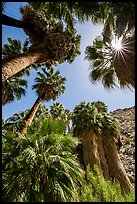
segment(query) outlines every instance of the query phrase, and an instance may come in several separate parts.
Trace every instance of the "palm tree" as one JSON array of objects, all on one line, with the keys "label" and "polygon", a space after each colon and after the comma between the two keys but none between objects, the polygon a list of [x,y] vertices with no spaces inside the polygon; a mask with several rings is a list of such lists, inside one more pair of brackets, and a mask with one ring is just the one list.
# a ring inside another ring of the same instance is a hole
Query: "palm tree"
[{"label": "palm tree", "polygon": [[[107,34],[108,36],[107,40],[110,36],[114,31],[115,37],[116,35],[119,39],[123,34],[128,33],[133,30],[135,30],[135,3],[133,2],[124,3],[120,2],[106,2],[103,4],[106,4],[107,8],[107,12],[106,14],[105,23],[103,31],[103,35],[106,40]],[[104,7],[105,8],[106,10],[106,7]],[[128,12],[128,16],[127,14]]]},{"label": "palm tree", "polygon": [[125,191],[131,190],[132,186],[128,177],[125,171],[119,156],[115,143],[115,138],[119,138],[119,134],[118,121],[105,112],[103,110],[102,112],[97,110],[96,106],[90,103],[85,104],[85,102],[82,102],[74,108],[73,117],[72,119],[73,123],[73,129],[74,135],[78,136],[81,138],[83,153],[83,157],[85,168],[86,170],[86,166],[89,165],[93,169],[95,164],[98,165],[105,179],[113,179],[118,180],[120,184],[122,189]]},{"label": "palm tree", "polygon": [[[18,101],[19,100],[23,94],[24,96],[26,92],[25,87],[27,87],[27,81],[24,79],[22,79],[22,75],[24,74],[29,75],[29,69],[25,69],[24,72],[19,73],[15,76],[6,81],[2,84],[2,104],[5,105],[5,104],[10,102],[14,100],[15,100],[16,97]],[[9,57],[11,57],[17,54],[17,53],[21,53],[23,51],[27,50],[28,42],[28,40],[26,39],[23,45],[24,46],[21,46],[21,42],[16,40],[13,40],[9,37],[7,37],[8,43],[6,44],[4,44],[4,46],[2,50],[2,58],[5,59]]]},{"label": "palm tree", "polygon": [[55,119],[61,120],[65,122],[67,126],[68,132],[72,131],[71,130],[70,126],[71,114],[70,110],[64,108],[62,104],[57,102],[56,103],[52,103],[54,104],[50,106],[50,110],[51,116],[52,116],[54,120]]},{"label": "palm tree", "polygon": [[9,123],[15,122],[18,123],[16,122],[21,122],[25,116],[26,116],[29,111],[29,109],[28,109],[24,111],[20,111],[19,113],[14,113],[12,117],[10,117],[5,121]]},{"label": "palm tree", "polygon": [[34,9],[40,12],[42,12],[48,16],[48,18],[53,18],[58,19],[63,22],[63,20],[66,24],[68,28],[74,28],[75,23],[79,22],[82,23],[92,19],[93,23],[100,23],[103,18],[104,20],[103,15],[98,16],[102,9],[102,6],[104,6],[104,4],[97,2],[28,2]]},{"label": "palm tree", "polygon": [[135,3],[133,2],[124,3],[120,2],[115,3],[113,2],[109,2],[108,5],[108,16],[106,19],[105,25],[102,33],[103,37],[103,41],[111,42],[111,38],[113,37],[116,41],[121,38],[122,49],[118,53],[117,51],[113,52],[113,66],[115,69],[116,73],[122,84],[131,84],[135,89]]},{"label": "palm tree", "polygon": [[85,59],[86,59],[90,62],[92,62],[90,67],[91,71],[89,76],[92,83],[94,83],[100,80],[102,80],[102,82],[105,88],[114,88],[114,86],[117,86],[116,81],[118,81],[120,85],[121,88],[125,87],[129,87],[131,86],[135,87],[135,78],[134,73],[135,69],[135,57],[134,46],[135,46],[134,42],[134,38],[133,36],[129,37],[124,36],[121,43],[123,47],[119,50],[113,48],[112,43],[112,37],[111,40],[111,44],[107,42],[104,42],[101,36],[99,36],[93,41],[93,45],[92,46],[88,46],[85,51],[86,55]]},{"label": "palm tree", "polygon": [[106,112],[107,114],[108,108],[107,106],[104,102],[100,101],[95,101],[97,102],[93,101],[95,102],[91,102],[91,105],[95,106],[97,108],[98,112]]},{"label": "palm tree", "polygon": [[[135,6],[134,2],[129,2],[129,4],[125,3],[117,2],[106,2],[106,7],[104,7],[106,11],[106,15],[104,23],[104,27],[102,33],[101,39],[96,38],[92,46],[88,46],[86,49],[86,58],[89,62],[93,62],[91,68],[90,79],[93,83],[101,79],[105,88],[113,88],[116,84],[114,83],[118,80],[121,88],[126,87],[126,86],[131,87],[129,86],[135,87]],[[111,45],[114,40],[116,41],[121,40],[121,50],[116,49]]]},{"label": "palm tree", "polygon": [[80,36],[76,34],[76,30],[74,29],[72,30],[64,29],[62,23],[58,22],[58,23],[52,20],[47,20],[45,16],[42,14],[35,12],[35,10],[31,8],[33,7],[27,6],[22,10],[22,18],[24,22],[29,22],[32,24],[24,30],[27,35],[29,35],[29,38],[31,45],[28,52],[26,53],[20,54],[12,58],[7,58],[9,59],[4,60],[3,64],[2,73],[2,81],[4,81],[11,77],[26,67],[34,63],[49,63],[52,65],[56,65],[59,63],[63,63],[64,61],[68,61],[69,63],[73,62],[76,56],[80,54],[79,49],[80,40]]},{"label": "palm tree", "polygon": [[[52,18],[57,19],[63,22],[63,20],[66,24],[68,28],[74,28],[74,24],[77,22],[83,23],[84,22],[91,19],[94,23],[96,23],[101,22],[104,17],[103,9],[105,9],[106,5],[102,2],[26,2],[31,6],[32,6],[35,11],[44,13],[48,19]],[[23,29],[31,26],[31,23],[29,22],[24,22],[22,19],[20,20],[15,19],[6,15],[7,14],[2,14],[2,24],[4,25],[16,27],[20,28],[24,28]],[[2,3],[3,7],[4,9],[4,5]],[[22,7],[19,9],[22,10]]]},{"label": "palm tree", "polygon": [[[12,155],[12,160],[16,161],[16,167],[12,161],[3,169],[3,201],[8,202],[16,202],[20,201],[27,202],[63,202],[77,201],[78,190],[79,186],[83,184],[83,180],[84,172],[80,167],[78,163],[76,155],[73,154],[72,151],[77,145],[77,139],[69,135],[63,136],[64,128],[62,121],[46,120],[41,123],[41,125],[37,125],[32,131],[28,131],[27,137],[21,136],[21,142],[19,142],[19,137],[15,133],[11,136],[7,135],[6,140],[3,145],[3,159],[5,159],[6,155]],[[14,150],[19,146],[21,147],[17,155]],[[15,148],[11,148],[9,137],[12,138],[12,146]]]},{"label": "palm tree", "polygon": [[27,81],[23,79],[13,76],[15,77],[13,77],[9,80],[6,81],[2,86],[2,105],[4,105],[8,103],[10,103],[10,102],[15,100],[15,97],[17,100],[21,100],[19,99],[23,96],[21,95],[25,95],[26,91],[25,89],[27,86]]},{"label": "palm tree", "polygon": [[52,67],[48,73],[45,68],[42,68],[42,71],[44,72],[38,72],[38,76],[35,79],[36,84],[33,85],[32,89],[35,89],[38,96],[38,97],[35,102],[29,113],[24,120],[25,120],[25,122],[21,130],[22,133],[26,133],[27,131],[28,126],[30,126],[38,108],[43,100],[49,101],[50,100],[54,100],[58,97],[59,97],[62,92],[63,94],[65,90],[65,86],[64,86],[66,79],[65,77],[61,77],[59,71],[54,72]]},{"label": "palm tree", "polygon": [[[23,94],[24,95],[25,95],[27,86],[27,80],[23,79],[24,76],[28,77],[30,74],[30,69],[32,68],[36,70],[37,70],[38,66],[39,65],[33,64],[32,65],[27,67],[23,70],[19,72],[14,76],[10,78],[2,84],[2,104],[4,105],[16,99],[19,100]],[[7,36],[7,41],[9,41],[5,44],[4,45],[2,49],[2,59],[5,60],[8,58],[12,58],[18,54],[26,53],[28,51],[28,47],[29,41],[28,39],[25,40],[23,44],[22,45],[20,40],[13,40],[12,38],[8,37]]]},{"label": "palm tree", "polygon": [[55,102],[57,103],[53,103],[50,107],[50,111],[51,115],[53,118],[53,119],[57,118],[59,120],[63,120],[65,116],[64,113],[65,109],[61,103]]}]

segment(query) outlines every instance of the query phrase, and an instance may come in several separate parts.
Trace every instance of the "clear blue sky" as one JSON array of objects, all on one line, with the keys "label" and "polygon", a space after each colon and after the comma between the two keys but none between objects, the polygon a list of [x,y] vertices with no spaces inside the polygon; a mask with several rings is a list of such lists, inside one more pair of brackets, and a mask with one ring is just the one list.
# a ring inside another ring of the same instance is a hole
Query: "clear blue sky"
[{"label": "clear blue sky", "polygon": [[[83,101],[89,102],[101,100],[108,106],[108,110],[111,111],[121,108],[127,108],[135,105],[135,93],[134,88],[131,92],[129,89],[122,90],[116,87],[114,90],[108,91],[105,90],[101,82],[96,85],[91,84],[88,77],[89,75],[89,63],[84,59],[85,55],[85,50],[86,46],[90,45],[95,38],[101,33],[102,29],[101,25],[97,26],[93,25],[91,21],[83,24],[77,24],[76,28],[78,33],[82,36],[81,39],[81,44],[80,48],[81,52],[81,55],[75,59],[75,60],[72,64],[64,63],[55,68],[60,70],[62,76],[66,77],[67,79],[66,85],[66,89],[65,93],[60,96],[56,101],[62,103],[64,107],[69,109],[72,111],[76,105]],[[29,81],[28,86],[27,93],[21,100],[12,102],[2,107],[2,118],[5,119],[13,115],[14,114],[32,107],[37,97],[35,94],[34,90],[31,89],[32,84],[34,83],[34,79],[36,75],[35,71],[31,71],[31,75],[28,79]],[[14,39],[18,39],[23,42],[27,36],[24,33],[23,29],[6,26],[2,26],[2,45],[8,41],[6,39],[8,35]],[[6,10],[6,14],[17,19],[20,19],[20,15],[19,10],[20,5],[25,5],[25,2],[7,2],[5,10]],[[42,104],[47,106],[49,108],[53,103],[53,101],[49,102],[43,102]]]}]

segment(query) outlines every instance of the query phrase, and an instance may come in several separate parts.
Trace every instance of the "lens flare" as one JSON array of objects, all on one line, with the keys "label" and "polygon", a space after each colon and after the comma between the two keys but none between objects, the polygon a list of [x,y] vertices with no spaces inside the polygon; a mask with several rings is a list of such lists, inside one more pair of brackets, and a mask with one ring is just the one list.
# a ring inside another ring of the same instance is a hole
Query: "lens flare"
[{"label": "lens flare", "polygon": [[122,48],[122,43],[121,42],[122,38],[117,39],[119,38],[114,38],[112,41],[112,46],[115,50],[120,51]]}]

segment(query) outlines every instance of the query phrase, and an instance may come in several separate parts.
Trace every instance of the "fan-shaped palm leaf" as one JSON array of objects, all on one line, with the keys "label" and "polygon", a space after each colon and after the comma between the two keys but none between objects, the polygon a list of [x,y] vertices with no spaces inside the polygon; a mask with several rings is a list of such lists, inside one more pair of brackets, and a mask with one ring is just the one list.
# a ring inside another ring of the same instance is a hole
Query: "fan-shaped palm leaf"
[{"label": "fan-shaped palm leaf", "polygon": [[[67,134],[65,138],[63,134],[61,134],[54,131],[50,134],[47,130],[48,122],[40,126],[33,129],[33,133],[28,131],[27,137],[22,137],[22,140],[20,144],[20,150],[18,154],[14,158],[14,151],[12,151],[13,157],[17,163],[17,167],[15,170],[12,165],[3,172],[3,200],[14,201],[19,201],[22,197],[22,201],[36,202],[51,201],[59,202],[64,201],[72,201],[77,194],[77,187],[83,183],[83,172],[80,168],[75,156],[72,152],[72,148],[76,147],[77,144],[76,139]],[[43,132],[45,127],[45,133]],[[3,148],[3,153],[5,150]],[[33,196],[31,195],[33,191]],[[59,125],[61,124],[59,121]]]}]

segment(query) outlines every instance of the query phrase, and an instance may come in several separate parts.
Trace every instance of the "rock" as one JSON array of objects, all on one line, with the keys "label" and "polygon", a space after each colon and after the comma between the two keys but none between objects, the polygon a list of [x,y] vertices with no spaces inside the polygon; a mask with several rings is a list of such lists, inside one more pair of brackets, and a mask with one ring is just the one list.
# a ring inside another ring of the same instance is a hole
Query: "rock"
[{"label": "rock", "polygon": [[119,120],[120,126],[120,134],[122,137],[122,144],[123,144],[119,152],[121,160],[126,171],[133,186],[135,187],[135,106],[133,107],[122,109],[118,109],[112,112],[110,112],[110,115]]}]

